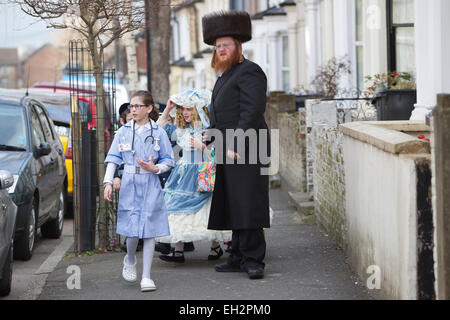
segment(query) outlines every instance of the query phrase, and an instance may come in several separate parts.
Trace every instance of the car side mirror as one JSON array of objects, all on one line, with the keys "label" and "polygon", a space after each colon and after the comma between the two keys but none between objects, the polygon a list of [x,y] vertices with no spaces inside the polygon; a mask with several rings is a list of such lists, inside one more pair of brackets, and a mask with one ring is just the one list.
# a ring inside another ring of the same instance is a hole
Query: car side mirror
[{"label": "car side mirror", "polygon": [[39,157],[47,155],[51,153],[51,147],[49,143],[45,142],[41,142],[41,143],[37,149],[37,156]]},{"label": "car side mirror", "polygon": [[6,189],[10,187],[14,184],[14,178],[12,174],[8,171],[4,170],[0,170],[0,189]]}]

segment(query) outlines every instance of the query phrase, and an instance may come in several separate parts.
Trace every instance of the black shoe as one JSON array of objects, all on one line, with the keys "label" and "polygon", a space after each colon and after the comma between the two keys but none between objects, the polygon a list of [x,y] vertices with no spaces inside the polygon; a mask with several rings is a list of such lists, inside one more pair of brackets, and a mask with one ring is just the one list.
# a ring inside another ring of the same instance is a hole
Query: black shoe
[{"label": "black shoe", "polygon": [[241,270],[240,266],[236,265],[232,265],[227,262],[224,263],[215,265],[215,270],[218,272],[243,272],[243,270]]},{"label": "black shoe", "polygon": [[220,245],[215,248],[211,248],[211,251],[213,251],[217,254],[208,255],[208,260],[216,260],[220,258],[223,254],[223,250],[221,249]]},{"label": "black shoe", "polygon": [[[167,255],[160,255],[159,258],[164,261],[170,262],[183,263],[185,262],[183,251],[173,251],[171,254]],[[181,254],[182,255],[177,255],[177,254]]]},{"label": "black shoe", "polygon": [[195,250],[195,248],[193,242],[188,242],[184,243],[184,251],[187,252],[191,252]]},{"label": "black shoe", "polygon": [[155,251],[157,251],[161,253],[166,255],[170,253],[171,251],[171,245],[168,243],[163,243],[157,242],[155,246]]},{"label": "black shoe", "polygon": [[258,266],[250,266],[248,267],[247,268],[247,272],[250,280],[251,279],[262,279],[264,276],[264,270],[262,267]]}]

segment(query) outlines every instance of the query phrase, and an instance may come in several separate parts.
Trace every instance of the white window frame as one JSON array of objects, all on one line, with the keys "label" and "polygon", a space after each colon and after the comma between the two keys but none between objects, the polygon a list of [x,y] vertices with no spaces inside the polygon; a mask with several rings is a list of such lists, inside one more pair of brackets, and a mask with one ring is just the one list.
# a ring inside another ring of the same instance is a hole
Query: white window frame
[{"label": "white window frame", "polygon": [[[279,38],[279,42],[278,44],[279,48],[278,52],[282,53],[278,55],[278,59],[277,63],[279,67],[279,88],[284,91],[289,92],[291,91],[291,86],[289,77],[290,77],[289,55],[289,37],[287,33],[280,33]],[[285,67],[283,64],[283,58],[284,54],[283,49],[283,39],[286,39],[288,45],[287,54],[287,62],[286,60],[287,65]],[[283,73],[284,73],[287,72],[288,76],[288,88],[284,88],[283,77]]]}]

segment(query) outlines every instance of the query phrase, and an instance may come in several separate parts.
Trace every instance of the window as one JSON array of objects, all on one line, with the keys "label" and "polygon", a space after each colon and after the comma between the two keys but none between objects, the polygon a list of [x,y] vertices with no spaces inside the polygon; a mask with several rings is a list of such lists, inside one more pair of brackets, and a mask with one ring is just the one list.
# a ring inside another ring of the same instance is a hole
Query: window
[{"label": "window", "polygon": [[46,137],[46,140],[50,142],[50,141],[54,140],[54,137],[52,129],[50,124],[45,113],[40,106],[34,105],[34,107],[38,115],[41,122],[45,137]]},{"label": "window", "polygon": [[25,121],[24,109],[17,106],[10,105],[0,104],[0,126],[1,130],[0,141],[0,145],[5,145],[20,148],[27,149],[27,129]]},{"label": "window", "polygon": [[43,130],[40,122],[38,116],[33,108],[30,107],[31,125],[32,137],[33,145],[37,147],[43,142],[46,142]]},{"label": "window", "polygon": [[246,11],[246,0],[230,0],[230,10],[242,11]]},{"label": "window", "polygon": [[289,36],[285,35],[281,37],[281,44],[282,48],[281,52],[282,52],[281,70],[282,88],[285,92],[289,92],[290,90],[290,85],[289,58],[289,46],[288,37]]},{"label": "window", "polygon": [[388,71],[405,72],[415,73],[415,41],[414,18],[414,0],[387,0],[388,45]]},{"label": "window", "polygon": [[356,73],[357,89],[361,91],[364,89],[364,81],[363,58],[363,25],[364,27],[363,20],[363,5],[362,0],[356,0],[355,2],[356,32],[355,38],[356,54]]}]

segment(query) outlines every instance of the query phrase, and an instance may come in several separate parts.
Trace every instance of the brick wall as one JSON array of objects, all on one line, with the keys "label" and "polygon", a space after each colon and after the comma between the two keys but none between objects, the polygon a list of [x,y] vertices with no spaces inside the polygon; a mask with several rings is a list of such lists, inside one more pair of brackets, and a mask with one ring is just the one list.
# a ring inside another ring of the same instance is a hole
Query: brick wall
[{"label": "brick wall", "polygon": [[27,59],[24,65],[24,70],[25,76],[23,80],[26,87],[28,83],[31,87],[36,82],[56,82],[60,80],[62,76],[62,70],[68,62],[68,50],[65,48],[56,47],[49,44],[40,48]]},{"label": "brick wall", "polygon": [[294,113],[280,113],[278,119],[280,134],[280,172],[286,182],[297,191],[306,192],[306,176],[305,172],[306,162],[305,151],[306,153],[305,126],[301,124],[304,123],[305,111],[298,111]]},{"label": "brick wall", "polygon": [[278,142],[279,150],[279,173],[284,181],[288,183],[288,187],[296,191],[302,192],[306,192],[306,135],[306,115],[304,109],[296,110],[295,101],[295,97],[291,95],[287,95],[283,92],[272,92],[268,98],[268,102],[266,110],[266,121],[270,130],[279,130],[279,141],[272,140],[272,145]]},{"label": "brick wall", "polygon": [[313,167],[314,195],[316,221],[326,230],[332,240],[342,247],[345,245],[346,223],[345,214],[345,198],[346,194],[345,179],[342,144],[342,133],[338,132],[337,128],[326,124],[317,124],[313,127],[312,134],[312,141],[313,147],[312,156],[314,165]]},{"label": "brick wall", "polygon": [[339,110],[336,101],[307,100],[305,105],[306,107],[306,128],[307,134],[306,153],[306,167],[307,189],[308,193],[313,195],[315,206],[315,214],[317,222],[326,230],[332,240],[333,240],[340,246],[345,245],[345,179],[343,163],[342,144],[342,134],[338,132],[337,126],[340,122],[351,121],[350,111],[346,110]]}]

